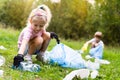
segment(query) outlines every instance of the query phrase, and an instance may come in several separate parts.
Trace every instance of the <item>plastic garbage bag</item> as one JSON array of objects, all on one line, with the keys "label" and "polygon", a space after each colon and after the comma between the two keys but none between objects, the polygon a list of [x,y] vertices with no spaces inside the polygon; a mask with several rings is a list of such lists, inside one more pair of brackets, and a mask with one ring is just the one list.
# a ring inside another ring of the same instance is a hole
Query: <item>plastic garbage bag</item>
[{"label": "plastic garbage bag", "polygon": [[77,77],[82,78],[80,79],[88,78],[90,73],[90,70],[88,69],[80,69],[77,74]]},{"label": "plastic garbage bag", "polygon": [[95,79],[99,74],[97,70],[93,70],[91,73],[90,77],[93,79]]},{"label": "plastic garbage bag", "polygon": [[44,58],[48,60],[50,64],[52,63],[56,63],[61,66],[63,67],[78,68],[85,68],[86,66],[85,67],[85,62],[83,58],[82,59],[81,54],[77,53],[78,52],[69,47],[63,44],[57,44]]},{"label": "plastic garbage bag", "polygon": [[19,67],[17,68],[14,66],[11,67],[14,69],[16,69],[24,71],[37,72],[41,71],[40,70],[40,66],[38,64],[34,64],[27,62],[21,62]]},{"label": "plastic garbage bag", "polygon": [[62,80],[73,80],[74,76],[75,77],[82,79],[88,79],[89,77],[90,74],[90,78],[93,79],[95,79],[98,75],[99,77],[99,74],[97,70],[92,70],[92,71],[88,69],[78,69],[80,70],[75,70],[66,75],[64,79]]},{"label": "plastic garbage bag", "polygon": [[82,50],[76,50],[77,52],[81,54],[84,53]]},{"label": "plastic garbage bag", "polygon": [[72,80],[76,75],[77,77],[77,72],[76,74],[77,70],[75,70],[71,72],[67,75],[65,77],[63,80]]},{"label": "plastic garbage bag", "polygon": [[101,64],[109,64],[111,63],[107,60],[99,59],[95,59],[95,62]]},{"label": "plastic garbage bag", "polygon": [[83,78],[88,78],[90,74],[90,70],[88,69],[78,69],[80,70],[75,70],[71,72],[67,75],[65,77],[63,80],[71,80],[76,76],[78,77],[76,78],[85,79]]},{"label": "plastic garbage bag", "polygon": [[92,70],[96,70],[100,69],[100,64],[95,62],[93,62],[89,60],[86,62],[86,65],[87,69]]}]

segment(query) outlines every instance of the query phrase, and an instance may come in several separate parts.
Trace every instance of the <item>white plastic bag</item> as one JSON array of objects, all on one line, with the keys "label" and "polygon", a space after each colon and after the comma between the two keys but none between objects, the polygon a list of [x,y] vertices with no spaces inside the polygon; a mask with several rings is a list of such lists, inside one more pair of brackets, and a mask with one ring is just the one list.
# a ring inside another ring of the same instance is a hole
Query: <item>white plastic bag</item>
[{"label": "white plastic bag", "polygon": [[2,66],[5,62],[5,58],[2,56],[0,56],[0,66]]},{"label": "white plastic bag", "polygon": [[87,59],[89,59],[94,58],[89,55],[86,55],[85,58]]},{"label": "white plastic bag", "polygon": [[45,60],[47,57],[47,61],[48,59],[50,63],[59,63],[57,64],[63,67],[78,68],[85,68],[86,66],[85,67],[85,62],[83,58],[82,59],[81,54],[77,53],[78,52],[69,47],[63,44],[58,44],[46,55]]},{"label": "white plastic bag", "polygon": [[95,62],[101,64],[109,64],[111,63],[107,60],[99,59],[95,59]]},{"label": "white plastic bag", "polygon": [[0,70],[0,77],[4,77],[3,76],[4,71],[2,70]]},{"label": "white plastic bag", "polygon": [[5,46],[0,46],[1,51],[2,50],[6,50],[8,48],[3,47]]},{"label": "white plastic bag", "polygon": [[91,70],[96,70],[100,69],[100,64],[95,62],[93,62],[89,60],[86,62],[86,67]]},{"label": "white plastic bag", "polygon": [[91,78],[94,79],[99,75],[97,70],[93,70],[91,73]]},{"label": "white plastic bag", "polygon": [[75,70],[71,72],[67,75],[65,77],[63,80],[71,80],[76,76],[81,79],[88,78],[90,74],[90,70],[88,69],[78,69],[80,70]]},{"label": "white plastic bag", "polygon": [[[0,66],[2,66],[5,62],[5,58],[2,56],[0,56]],[[3,70],[0,70],[0,77],[2,77],[4,72]]]}]

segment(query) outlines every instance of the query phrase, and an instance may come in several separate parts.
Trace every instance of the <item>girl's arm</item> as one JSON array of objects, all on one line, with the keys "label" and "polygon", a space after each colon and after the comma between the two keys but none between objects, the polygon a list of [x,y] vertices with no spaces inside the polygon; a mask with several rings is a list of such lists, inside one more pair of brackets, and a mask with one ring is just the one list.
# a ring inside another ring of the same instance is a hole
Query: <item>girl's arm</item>
[{"label": "girl's arm", "polygon": [[93,43],[95,39],[94,38],[90,40],[85,43],[85,44],[89,44],[87,45],[92,44],[92,41]]},{"label": "girl's arm", "polygon": [[25,49],[28,43],[28,40],[27,39],[23,39],[21,46],[18,52],[18,55],[14,57],[14,59],[13,64],[15,68],[19,67],[20,63],[20,62],[24,61],[24,57],[23,59]]},{"label": "girl's arm", "polygon": [[24,52],[26,47],[28,43],[28,40],[27,39],[23,39],[21,46],[18,52],[18,54],[20,54],[24,55]]},{"label": "girl's arm", "polygon": [[90,39],[92,40],[87,41],[83,46],[81,49],[83,52],[87,50],[89,44],[91,44],[94,40],[95,39]]}]

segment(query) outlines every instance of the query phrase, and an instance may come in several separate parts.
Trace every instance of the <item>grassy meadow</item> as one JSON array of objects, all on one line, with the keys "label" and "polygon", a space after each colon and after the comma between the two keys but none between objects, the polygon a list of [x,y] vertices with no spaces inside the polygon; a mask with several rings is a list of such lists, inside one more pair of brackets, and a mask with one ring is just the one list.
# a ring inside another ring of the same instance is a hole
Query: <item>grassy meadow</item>
[{"label": "grassy meadow", "polygon": [[[0,77],[0,80],[61,80],[70,72],[75,69],[65,68],[63,68],[57,65],[42,64],[41,62],[36,61],[35,57],[34,59],[33,57],[33,62],[39,64],[41,67],[41,71],[37,73],[30,72],[24,71],[15,70],[11,69],[12,64],[13,62],[13,58],[17,53],[17,42],[18,36],[20,32],[20,31],[9,28],[5,29],[0,27],[0,46],[3,45],[8,50],[1,50],[0,48],[0,55],[4,56],[6,60],[5,64],[0,67],[0,70],[4,70],[4,74],[3,77]],[[120,72],[120,47],[106,46],[105,46],[103,58],[110,61],[112,63],[108,65],[101,65],[99,71],[99,76],[95,79],[93,80],[120,80],[120,76],[119,78]],[[81,40],[77,41],[67,40],[61,39],[61,42],[72,48],[76,50],[80,49],[85,41],[86,40]],[[48,48],[48,50],[50,50],[56,45],[55,40],[51,40],[51,42]],[[83,56],[88,53],[82,54]],[[87,80],[91,80],[90,78]]]}]

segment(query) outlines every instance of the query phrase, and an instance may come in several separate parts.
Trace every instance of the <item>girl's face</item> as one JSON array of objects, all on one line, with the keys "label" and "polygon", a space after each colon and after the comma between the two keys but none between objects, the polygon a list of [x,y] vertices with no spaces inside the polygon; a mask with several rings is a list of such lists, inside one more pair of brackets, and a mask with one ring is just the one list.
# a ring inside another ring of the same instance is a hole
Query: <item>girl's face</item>
[{"label": "girl's face", "polygon": [[41,17],[37,16],[38,17],[34,17],[31,22],[32,28],[35,33],[37,33],[42,30],[44,29],[45,22]]},{"label": "girl's face", "polygon": [[95,37],[96,42],[97,44],[100,40],[98,37]]}]

